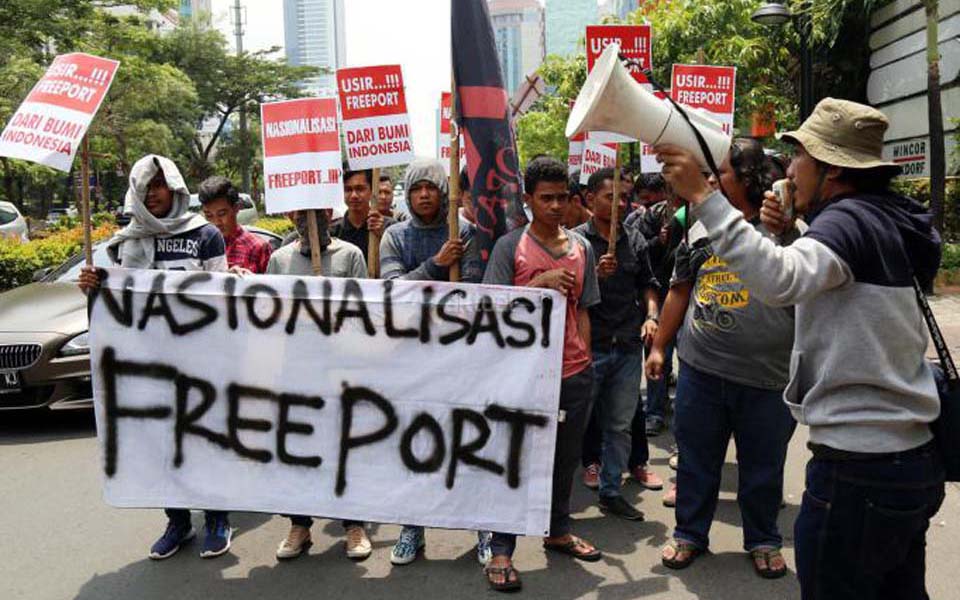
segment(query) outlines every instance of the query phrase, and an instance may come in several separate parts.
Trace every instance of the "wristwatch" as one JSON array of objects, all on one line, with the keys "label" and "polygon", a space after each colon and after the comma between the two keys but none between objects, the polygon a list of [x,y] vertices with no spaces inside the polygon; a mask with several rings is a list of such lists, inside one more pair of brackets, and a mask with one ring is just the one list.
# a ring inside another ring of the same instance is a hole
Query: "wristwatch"
[{"label": "wristwatch", "polygon": [[659,320],[658,316],[652,315],[650,315],[646,317],[646,321],[652,321],[657,324],[659,325]]}]

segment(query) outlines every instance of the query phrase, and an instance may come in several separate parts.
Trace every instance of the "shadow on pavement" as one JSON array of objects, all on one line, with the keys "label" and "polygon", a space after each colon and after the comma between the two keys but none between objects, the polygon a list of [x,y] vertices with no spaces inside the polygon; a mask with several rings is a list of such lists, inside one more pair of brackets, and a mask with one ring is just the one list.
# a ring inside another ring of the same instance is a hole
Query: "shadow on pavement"
[{"label": "shadow on pavement", "polygon": [[4,411],[0,417],[0,445],[19,445],[93,437],[97,436],[93,409],[59,410],[40,409],[24,411]]}]

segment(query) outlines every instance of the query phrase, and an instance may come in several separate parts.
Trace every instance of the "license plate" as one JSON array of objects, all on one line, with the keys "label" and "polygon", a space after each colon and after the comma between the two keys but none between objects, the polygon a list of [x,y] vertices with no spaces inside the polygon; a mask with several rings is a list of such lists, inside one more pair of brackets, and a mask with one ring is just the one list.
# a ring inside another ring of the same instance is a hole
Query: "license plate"
[{"label": "license plate", "polygon": [[18,372],[14,371],[10,372],[6,372],[0,373],[0,391],[18,391],[20,387],[20,377]]}]

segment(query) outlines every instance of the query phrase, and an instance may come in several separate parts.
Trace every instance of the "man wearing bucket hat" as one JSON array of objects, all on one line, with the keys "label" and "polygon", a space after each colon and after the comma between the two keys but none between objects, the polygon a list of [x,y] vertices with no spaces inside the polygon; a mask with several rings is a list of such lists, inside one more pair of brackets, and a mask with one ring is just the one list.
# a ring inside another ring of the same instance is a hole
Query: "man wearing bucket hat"
[{"label": "man wearing bucket hat", "polygon": [[[666,180],[692,205],[694,214],[707,229],[714,251],[739,275],[755,297],[773,306],[796,306],[796,333],[785,400],[798,422],[808,425],[812,457],[807,466],[806,488],[795,527],[797,570],[803,598],[925,598],[925,533],[944,496],[943,468],[928,425],[939,415],[939,401],[933,375],[923,358],[928,339],[913,287],[914,276],[922,286],[930,283],[940,263],[940,239],[922,205],[891,192],[888,185],[900,167],[882,159],[883,135],[889,124],[885,116],[873,108],[852,102],[826,98],[798,130],[780,136],[795,147],[795,157],[787,175],[795,187],[794,206],[809,221],[809,231],[791,246],[780,247],[757,232],[707,183],[691,153],[675,146],[656,147]],[[785,221],[770,193],[764,207],[764,222],[779,230]]]}]

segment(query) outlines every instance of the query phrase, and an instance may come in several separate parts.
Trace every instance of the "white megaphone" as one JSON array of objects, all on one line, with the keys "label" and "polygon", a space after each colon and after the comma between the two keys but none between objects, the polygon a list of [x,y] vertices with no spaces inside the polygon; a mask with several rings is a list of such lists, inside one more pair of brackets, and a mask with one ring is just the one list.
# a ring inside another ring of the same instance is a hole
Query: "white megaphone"
[{"label": "white megaphone", "polygon": [[692,152],[704,170],[709,170],[703,151],[691,127],[691,122],[701,134],[717,168],[723,162],[730,148],[732,138],[723,131],[722,125],[700,110],[683,106],[690,124],[669,101],[662,100],[636,82],[621,62],[619,56],[620,45],[614,43],[607,46],[595,64],[578,96],[567,123],[565,135],[569,138],[581,133],[593,131],[612,132],[639,139],[651,145],[667,143],[682,147]]}]

